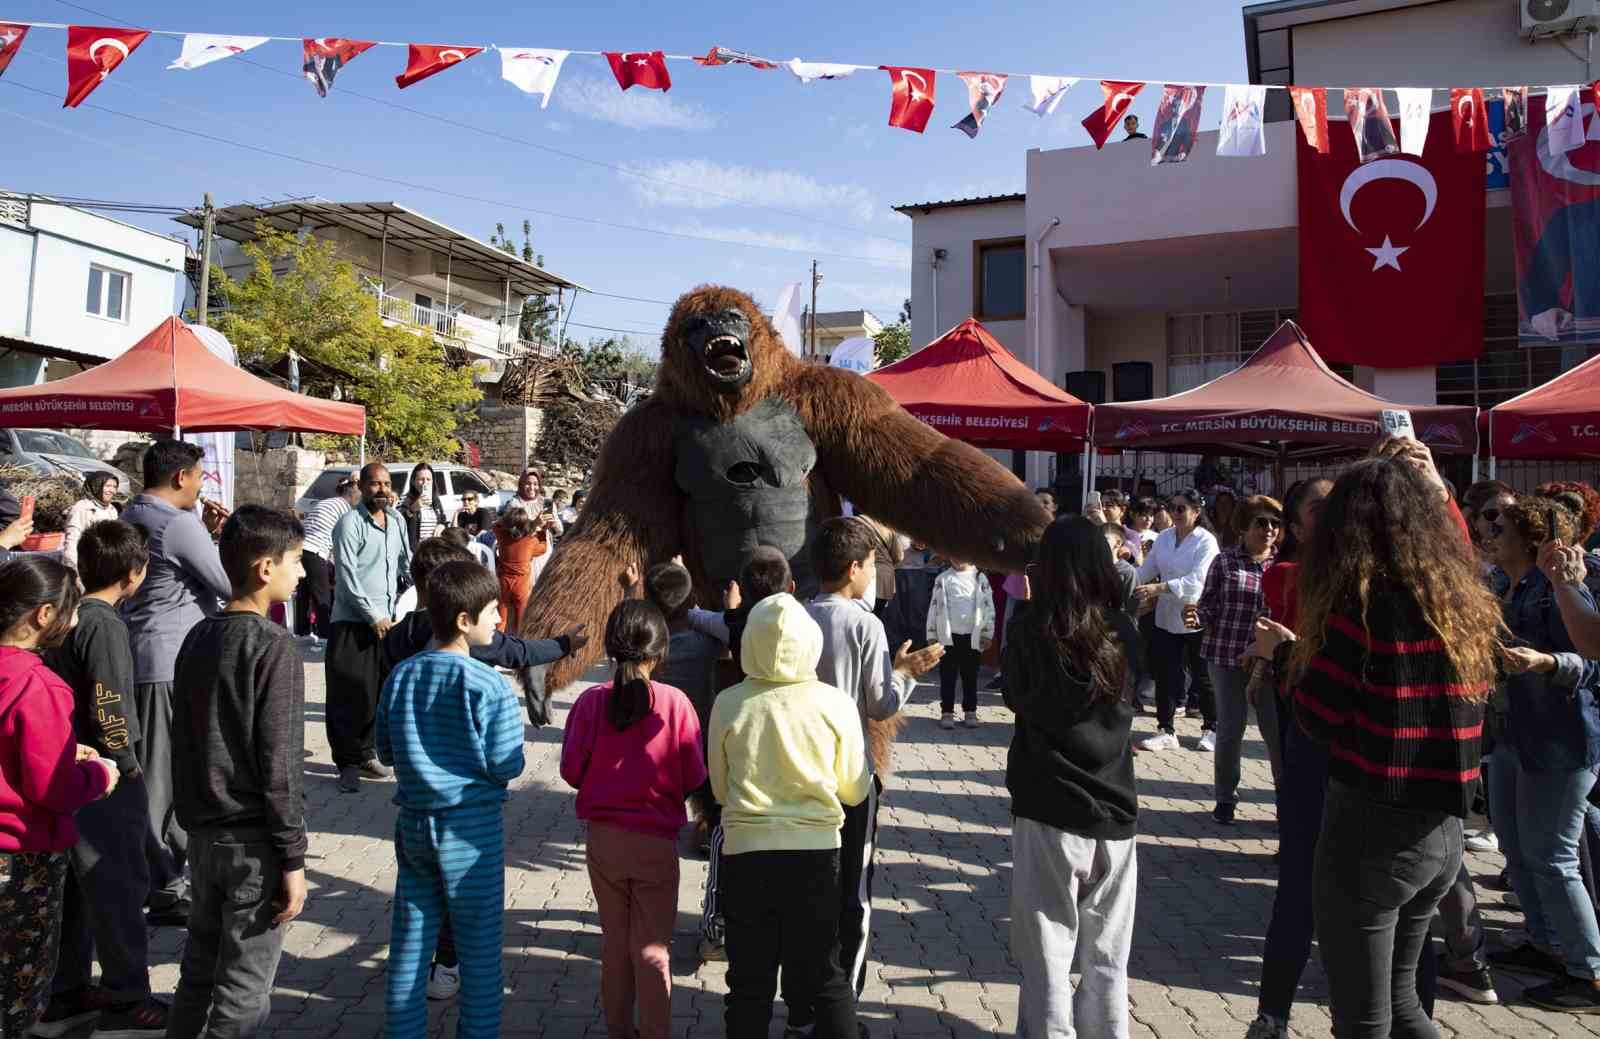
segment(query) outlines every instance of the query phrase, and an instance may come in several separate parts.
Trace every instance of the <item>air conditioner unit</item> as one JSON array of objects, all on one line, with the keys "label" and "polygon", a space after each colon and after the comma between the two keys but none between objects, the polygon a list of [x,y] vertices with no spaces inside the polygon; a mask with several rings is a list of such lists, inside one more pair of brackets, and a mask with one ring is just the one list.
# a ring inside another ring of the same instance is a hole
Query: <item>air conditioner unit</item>
[{"label": "air conditioner unit", "polygon": [[1518,0],[1521,19],[1521,32],[1524,37],[1535,38],[1573,33],[1600,31],[1600,0]]}]

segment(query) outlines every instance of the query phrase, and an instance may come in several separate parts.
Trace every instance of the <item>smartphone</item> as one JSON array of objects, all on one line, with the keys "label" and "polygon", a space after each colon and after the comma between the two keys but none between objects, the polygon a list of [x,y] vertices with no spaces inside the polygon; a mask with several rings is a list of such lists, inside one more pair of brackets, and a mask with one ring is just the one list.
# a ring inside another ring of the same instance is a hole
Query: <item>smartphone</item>
[{"label": "smartphone", "polygon": [[1090,490],[1086,496],[1084,506],[1085,510],[1097,508],[1102,508],[1102,493],[1097,490]]},{"label": "smartphone", "polygon": [[35,495],[27,495],[22,498],[20,504],[20,513],[19,518],[26,519],[31,518],[34,512],[36,501]]},{"label": "smartphone", "polygon": [[1380,412],[1381,424],[1386,434],[1410,439],[1416,442],[1417,438],[1411,414],[1408,410],[1396,409],[1392,410],[1386,409]]},{"label": "smartphone", "polygon": [[1556,540],[1558,535],[1557,516],[1556,508],[1547,508],[1546,522],[1547,520],[1547,541]]}]

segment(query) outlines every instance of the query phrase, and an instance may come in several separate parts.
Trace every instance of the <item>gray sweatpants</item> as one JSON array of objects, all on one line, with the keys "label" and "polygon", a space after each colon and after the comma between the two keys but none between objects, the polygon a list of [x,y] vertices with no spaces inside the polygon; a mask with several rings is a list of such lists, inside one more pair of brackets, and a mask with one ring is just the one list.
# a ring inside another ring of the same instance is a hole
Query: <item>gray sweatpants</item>
[{"label": "gray sweatpants", "polygon": [[146,852],[149,869],[149,893],[146,905],[152,909],[167,909],[186,895],[184,873],[188,851],[188,836],[177,821],[174,804],[171,726],[173,682],[138,683],[134,694],[142,731],[138,754],[145,779],[149,812]]},{"label": "gray sweatpants", "polygon": [[[1018,816],[1013,823],[1013,871],[1010,903],[1012,957],[1022,976],[1017,1035],[1031,1039],[1072,1039],[1079,1034],[1105,1039],[1125,1039],[1129,1034],[1127,967],[1135,912],[1137,871],[1134,839],[1105,841],[1080,836]],[[1069,978],[1075,965],[1082,976],[1075,992]]]},{"label": "gray sweatpants", "polygon": [[1237,792],[1241,776],[1242,746],[1250,709],[1245,694],[1249,673],[1243,668],[1207,662],[1216,702],[1216,744],[1214,752],[1214,786],[1215,800],[1218,805],[1237,805]]}]

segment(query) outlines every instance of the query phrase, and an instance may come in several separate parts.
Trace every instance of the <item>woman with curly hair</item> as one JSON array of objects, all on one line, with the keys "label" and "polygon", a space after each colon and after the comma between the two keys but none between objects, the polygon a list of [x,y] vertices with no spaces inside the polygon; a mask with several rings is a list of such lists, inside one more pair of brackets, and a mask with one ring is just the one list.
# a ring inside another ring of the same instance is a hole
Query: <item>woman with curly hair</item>
[{"label": "woman with curly hair", "polygon": [[1458,875],[1463,851],[1462,819],[1468,814],[1479,769],[1484,706],[1495,674],[1500,610],[1483,584],[1454,512],[1443,507],[1447,493],[1432,470],[1402,448],[1352,465],[1336,482],[1314,533],[1299,555],[1298,633],[1289,668],[1298,720],[1308,735],[1329,748],[1329,778],[1314,868],[1314,914],[1337,1037],[1436,1037],[1416,992],[1417,968],[1436,908]]},{"label": "woman with curly hair", "polygon": [[[1600,668],[1580,656],[1568,634],[1548,578],[1534,563],[1540,545],[1557,540],[1572,542],[1580,535],[1575,517],[1553,497],[1523,496],[1503,511],[1499,535],[1484,544],[1489,559],[1499,567],[1501,604],[1509,637],[1502,653],[1505,729],[1495,748],[1489,783],[1493,823],[1527,921],[1528,943],[1490,954],[1490,961],[1503,967],[1549,975],[1556,980],[1524,991],[1528,1000],[1541,1008],[1572,1012],[1600,1012],[1600,926],[1579,869],[1579,845],[1600,754],[1600,705],[1596,699]],[[1581,598],[1592,608],[1588,589],[1578,589]]]}]

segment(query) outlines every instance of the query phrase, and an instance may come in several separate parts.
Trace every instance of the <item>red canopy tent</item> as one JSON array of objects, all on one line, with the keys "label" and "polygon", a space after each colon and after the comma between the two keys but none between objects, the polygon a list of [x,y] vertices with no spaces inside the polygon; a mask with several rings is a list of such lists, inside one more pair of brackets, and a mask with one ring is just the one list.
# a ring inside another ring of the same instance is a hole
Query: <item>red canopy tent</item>
[{"label": "red canopy tent", "polygon": [[1476,449],[1474,406],[1405,405],[1392,403],[1357,387],[1330,370],[1294,322],[1287,321],[1239,368],[1188,391],[1153,400],[1100,405],[1095,410],[1094,444],[1104,447],[1137,450],[1159,448],[1171,451],[1276,457],[1280,461],[1292,456],[1347,452],[1371,447],[1382,436],[1381,411],[1408,409],[1419,438],[1437,453],[1471,455]]},{"label": "red canopy tent", "polygon": [[1498,405],[1485,413],[1489,454],[1496,459],[1600,459],[1600,356],[1596,356],[1543,384]]},{"label": "red canopy tent", "polygon": [[0,428],[35,426],[171,433],[244,430],[283,430],[365,435],[365,411],[361,406],[309,397],[286,390],[235,367],[213,354],[183,320],[169,317],[122,355],[83,373],[53,382],[0,390]]},{"label": "red canopy tent", "polygon": [[948,436],[981,448],[1061,452],[1081,449],[1088,434],[1091,406],[1057,387],[1016,358],[977,321],[969,318],[912,355],[865,376],[885,389],[908,412]]}]

